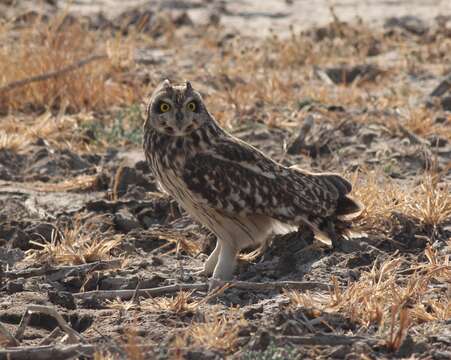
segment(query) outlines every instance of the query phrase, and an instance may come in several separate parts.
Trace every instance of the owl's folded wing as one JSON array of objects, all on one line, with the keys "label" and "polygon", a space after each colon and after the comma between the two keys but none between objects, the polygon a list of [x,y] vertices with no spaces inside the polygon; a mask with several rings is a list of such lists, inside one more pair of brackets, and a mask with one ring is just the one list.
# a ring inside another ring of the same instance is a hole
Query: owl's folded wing
[{"label": "owl's folded wing", "polygon": [[236,139],[230,138],[222,141],[205,153],[198,154],[188,160],[184,170],[183,178],[189,189],[197,201],[217,210],[235,216],[252,215],[257,214],[264,215],[288,222],[294,221],[299,217],[304,217],[308,215],[315,215],[326,217],[335,213],[339,196],[339,190],[323,177],[283,167],[270,159],[256,149]]}]

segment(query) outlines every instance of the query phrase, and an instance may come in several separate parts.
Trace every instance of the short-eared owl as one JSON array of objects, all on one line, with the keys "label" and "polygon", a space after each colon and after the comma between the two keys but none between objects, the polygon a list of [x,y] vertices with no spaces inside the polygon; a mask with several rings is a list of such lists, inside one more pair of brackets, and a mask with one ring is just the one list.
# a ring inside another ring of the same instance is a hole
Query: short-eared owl
[{"label": "short-eared owl", "polygon": [[245,247],[260,245],[281,225],[309,226],[316,234],[331,238],[335,236],[334,225],[343,223],[343,218],[356,216],[361,210],[360,205],[348,195],[351,190],[350,182],[335,174],[314,174],[294,168],[289,168],[277,163],[252,146],[234,137],[222,129],[208,111],[200,95],[189,82],[179,85],[173,85],[166,79],[154,92],[148,104],[145,124],[144,149],[148,163],[161,187],[168,193],[195,219],[210,229],[218,237],[216,247],[206,262],[203,273],[216,279],[227,280],[232,277],[238,252]]}]

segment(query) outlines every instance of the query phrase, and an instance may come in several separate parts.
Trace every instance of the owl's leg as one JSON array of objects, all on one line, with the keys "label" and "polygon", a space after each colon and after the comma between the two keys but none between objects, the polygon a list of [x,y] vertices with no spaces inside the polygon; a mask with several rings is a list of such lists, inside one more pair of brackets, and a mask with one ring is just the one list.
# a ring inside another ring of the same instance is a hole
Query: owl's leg
[{"label": "owl's leg", "polygon": [[220,247],[218,260],[215,268],[213,274],[213,279],[228,280],[232,279],[236,263],[236,257],[238,253],[238,249],[231,243],[222,241],[218,239],[218,243],[221,242]]},{"label": "owl's leg", "polygon": [[209,256],[206,261],[202,270],[195,272],[195,275],[207,276],[211,276],[213,273],[216,266],[221,249],[221,245],[219,240],[217,240],[215,248],[211,254]]},{"label": "owl's leg", "polygon": [[217,240],[215,248],[206,261],[204,267],[204,273],[209,276],[212,275],[217,264],[220,252],[221,252],[221,244],[219,240]]}]

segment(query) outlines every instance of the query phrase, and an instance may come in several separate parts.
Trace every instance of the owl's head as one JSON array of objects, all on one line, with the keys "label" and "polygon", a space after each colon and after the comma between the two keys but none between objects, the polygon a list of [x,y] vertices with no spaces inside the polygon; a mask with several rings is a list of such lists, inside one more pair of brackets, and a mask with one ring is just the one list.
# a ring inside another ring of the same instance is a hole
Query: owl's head
[{"label": "owl's head", "polygon": [[147,118],[145,123],[145,127],[151,127],[163,134],[174,136],[182,136],[187,135],[202,126],[205,122],[209,120],[210,116],[199,93],[193,89],[189,81],[181,85],[172,85],[169,80],[164,80],[156,89],[152,95],[147,108]]}]

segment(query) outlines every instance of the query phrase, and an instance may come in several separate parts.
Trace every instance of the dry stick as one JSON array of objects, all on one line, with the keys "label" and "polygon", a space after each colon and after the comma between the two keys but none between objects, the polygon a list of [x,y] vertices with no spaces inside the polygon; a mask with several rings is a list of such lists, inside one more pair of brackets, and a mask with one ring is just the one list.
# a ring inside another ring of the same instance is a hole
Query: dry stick
[{"label": "dry stick", "polygon": [[11,279],[22,278],[26,278],[45,275],[50,276],[53,281],[66,277],[70,272],[74,275],[81,275],[92,271],[101,270],[105,270],[121,266],[122,260],[118,259],[107,261],[101,261],[85,264],[69,266],[53,267],[46,266],[39,268],[33,268],[21,270],[5,272],[3,275],[7,278]]},{"label": "dry stick", "polygon": [[20,80],[15,81],[0,87],[0,94],[8,92],[16,88],[20,87],[36,82],[48,80],[62,75],[75,70],[84,66],[94,61],[106,59],[109,57],[105,54],[100,55],[94,55],[69,65],[58,70]]},{"label": "dry stick", "polygon": [[30,319],[32,313],[43,313],[50,316],[54,317],[57,322],[62,330],[69,336],[69,340],[74,343],[77,342],[84,342],[84,338],[76,331],[70,327],[66,321],[54,308],[45,306],[37,305],[29,305],[26,310],[23,316],[15,335],[16,339],[21,339],[24,333],[26,327]]},{"label": "dry stick", "polygon": [[60,335],[61,335],[62,331],[59,327],[56,327],[54,330],[39,343],[39,346],[42,346],[51,344],[52,341]]},{"label": "dry stick", "polygon": [[[154,288],[134,290],[97,290],[74,294],[75,299],[84,299],[95,298],[101,300],[110,300],[115,299],[128,300],[132,298],[135,292],[137,296],[148,297],[160,296],[174,293],[185,290],[208,291],[208,285],[204,283],[198,284],[177,284]],[[316,289],[323,290],[330,290],[331,286],[323,283],[309,282],[284,281],[268,283],[261,283],[238,281],[236,282],[231,282],[229,286],[240,290],[257,291],[261,291],[287,289],[310,290]]]},{"label": "dry stick", "polygon": [[83,356],[91,356],[96,350],[96,346],[85,344],[74,344],[72,345],[28,346],[4,349],[0,349],[0,360],[14,359],[15,360],[26,360],[30,359],[37,360],[45,360],[49,359],[56,360],[63,360]]},{"label": "dry stick", "polygon": [[0,334],[4,336],[8,341],[8,345],[15,346],[20,346],[20,342],[18,341],[16,337],[15,337],[10,333],[6,327],[5,328],[1,322],[0,325]]}]

